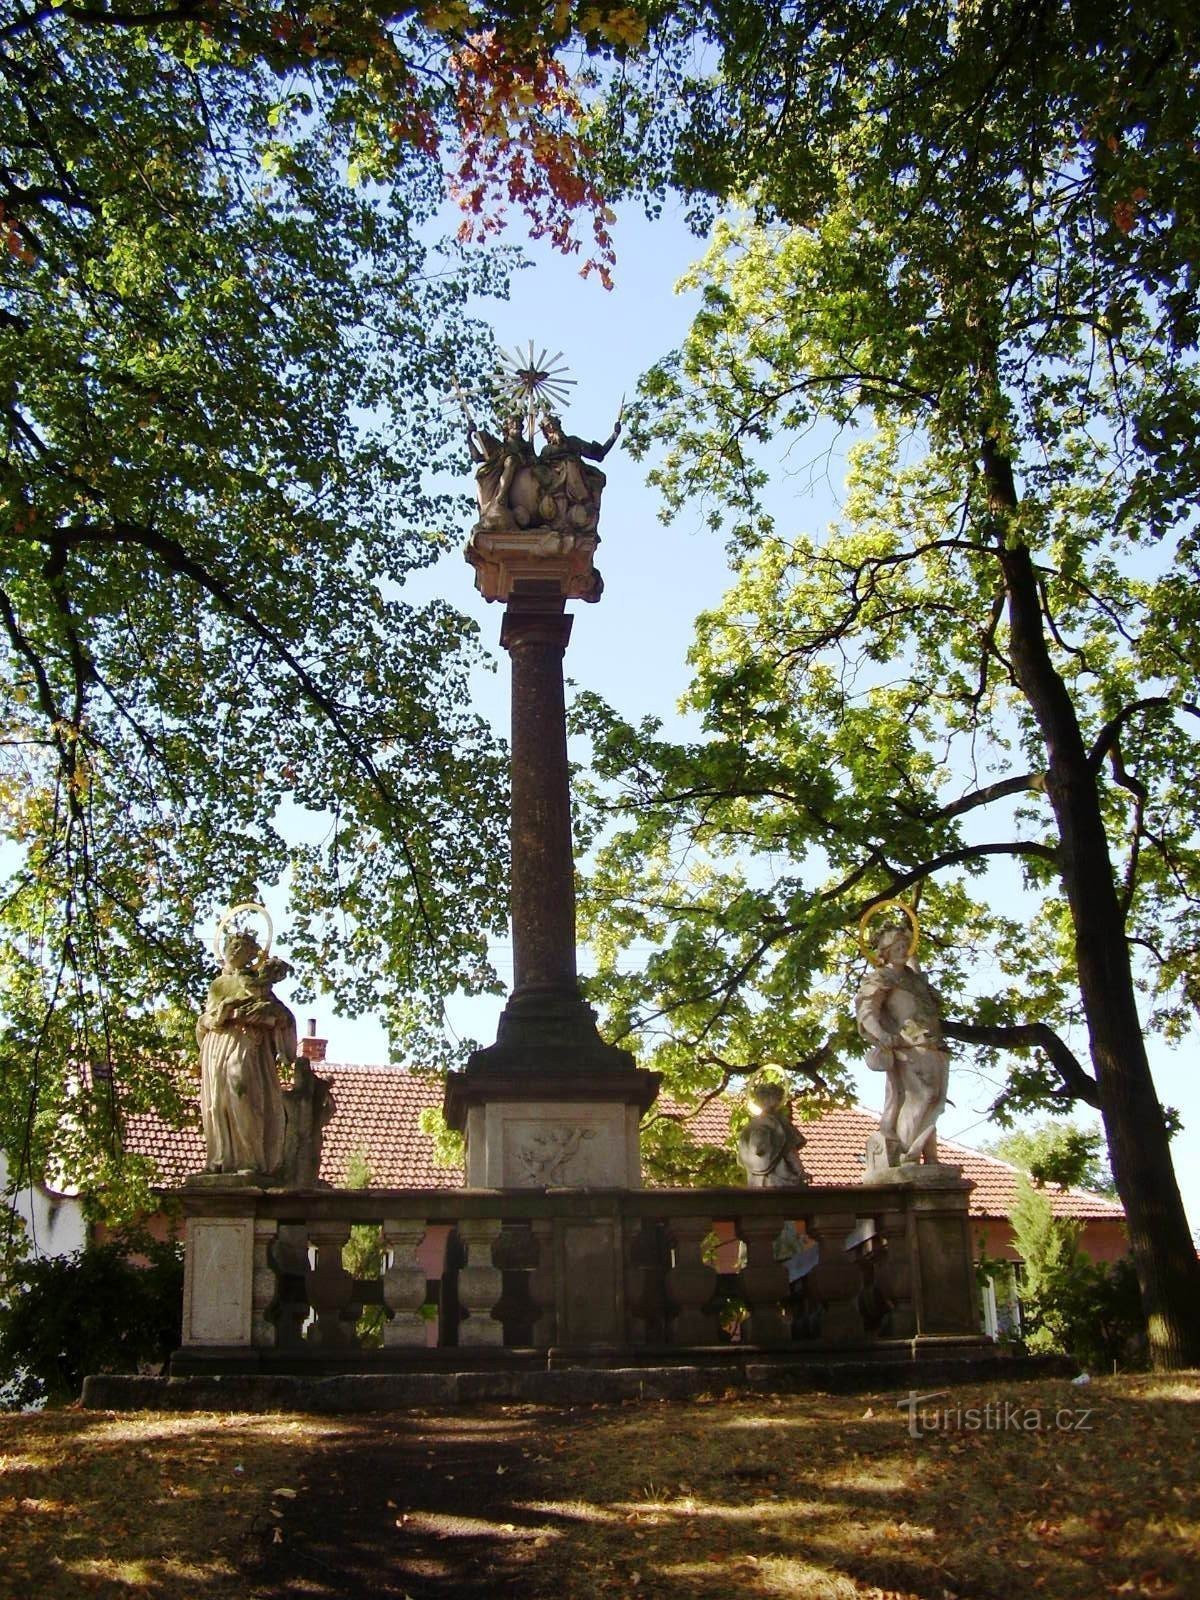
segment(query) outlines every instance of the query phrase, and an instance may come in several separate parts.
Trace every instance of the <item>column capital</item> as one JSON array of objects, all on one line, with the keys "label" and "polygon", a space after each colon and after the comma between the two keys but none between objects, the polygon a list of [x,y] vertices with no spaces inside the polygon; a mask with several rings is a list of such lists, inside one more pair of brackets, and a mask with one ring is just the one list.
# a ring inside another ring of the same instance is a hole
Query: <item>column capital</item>
[{"label": "column capital", "polygon": [[510,651],[528,645],[555,646],[564,653],[571,634],[573,617],[564,611],[564,599],[556,596],[527,595],[513,597],[508,603],[501,624],[500,645]]}]

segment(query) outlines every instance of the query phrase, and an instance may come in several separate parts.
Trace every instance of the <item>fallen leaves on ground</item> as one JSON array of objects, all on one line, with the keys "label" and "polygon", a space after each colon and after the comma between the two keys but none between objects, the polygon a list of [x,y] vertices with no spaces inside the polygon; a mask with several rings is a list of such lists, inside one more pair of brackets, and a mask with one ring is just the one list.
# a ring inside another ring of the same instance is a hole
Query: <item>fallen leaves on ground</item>
[{"label": "fallen leaves on ground", "polygon": [[[895,1395],[748,1397],[566,1409],[507,1406],[369,1419],[121,1414],[74,1411],[0,1418],[0,1600],[46,1600],[93,1595],[159,1600],[253,1600],[264,1550],[283,1550],[311,1518],[306,1463],[319,1462],[338,1492],[323,1511],[356,1539],[360,1561],[415,1600],[448,1593],[457,1573],[473,1573],[464,1593],[492,1593],[480,1550],[528,1552],[495,1583],[518,1581],[526,1600],[590,1600],[595,1594],[634,1594],[652,1600],[771,1600],[799,1594],[810,1600],[1185,1600],[1200,1588],[1200,1374],[1096,1380],[1084,1396],[1061,1381],[950,1391],[913,1435]],[[365,1526],[359,1455],[369,1431],[375,1453],[379,1529]],[[406,1450],[410,1475],[378,1477],[394,1451]],[[400,1493],[418,1462],[423,1511]],[[326,1559],[339,1548],[339,1525],[329,1526]],[[509,1440],[500,1466],[484,1444]]]},{"label": "fallen leaves on ground", "polygon": [[[314,1436],[323,1424],[287,1417],[175,1416],[71,1411],[0,1416],[0,1593],[4,1600],[75,1600],[89,1594],[189,1597],[239,1593],[239,1572],[254,1541],[271,1536],[267,1515],[274,1486],[293,1472],[298,1446]],[[275,1494],[295,1493],[284,1485]]]}]

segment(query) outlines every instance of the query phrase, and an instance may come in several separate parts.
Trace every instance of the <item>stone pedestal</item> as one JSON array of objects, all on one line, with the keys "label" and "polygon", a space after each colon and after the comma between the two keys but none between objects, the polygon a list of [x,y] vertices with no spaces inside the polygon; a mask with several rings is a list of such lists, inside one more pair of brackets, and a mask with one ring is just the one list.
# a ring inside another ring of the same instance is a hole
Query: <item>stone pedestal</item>
[{"label": "stone pedestal", "polygon": [[499,1071],[473,1065],[464,1073],[450,1075],[445,1104],[446,1121],[465,1132],[467,1141],[466,1181],[469,1188],[638,1188],[641,1182],[638,1124],[657,1093],[659,1076],[629,1068],[601,1072],[564,1068],[554,1071],[521,1070]]},{"label": "stone pedestal", "polygon": [[182,1339],[184,1346],[221,1350],[250,1348],[254,1327],[255,1221],[248,1208],[234,1204],[227,1215],[189,1216],[186,1224],[184,1297]]},{"label": "stone pedestal", "polygon": [[916,1318],[916,1341],[960,1338],[965,1334],[978,1336],[980,1320],[967,1201],[970,1186],[961,1180],[943,1179],[941,1183],[928,1182],[912,1190],[909,1208],[910,1269]]}]

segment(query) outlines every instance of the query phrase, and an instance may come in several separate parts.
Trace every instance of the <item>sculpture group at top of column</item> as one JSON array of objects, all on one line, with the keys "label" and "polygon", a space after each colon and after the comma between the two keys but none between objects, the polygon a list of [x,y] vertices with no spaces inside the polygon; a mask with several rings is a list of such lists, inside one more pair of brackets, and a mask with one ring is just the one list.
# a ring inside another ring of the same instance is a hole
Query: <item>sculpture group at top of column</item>
[{"label": "sculpture group at top of column", "polygon": [[551,531],[560,535],[595,534],[606,476],[589,462],[603,460],[620,434],[621,424],[619,418],[606,442],[600,443],[564,433],[560,418],[548,412],[541,421],[545,443],[539,453],[525,436],[521,417],[514,415],[505,421],[503,438],[474,425],[468,433],[468,448],[477,465],[475,473],[479,510],[476,532]]},{"label": "sculpture group at top of column", "polygon": [[475,423],[469,416],[468,448],[474,463],[479,515],[464,554],[475,570],[477,586],[487,599],[506,603],[516,591],[556,592],[561,599],[599,600],[604,585],[594,562],[605,474],[592,463],[604,460],[621,432],[620,416],[606,441],[596,443],[564,432],[559,416],[548,412],[542,418],[543,447],[538,452],[521,416],[515,413],[506,420],[500,437]]}]

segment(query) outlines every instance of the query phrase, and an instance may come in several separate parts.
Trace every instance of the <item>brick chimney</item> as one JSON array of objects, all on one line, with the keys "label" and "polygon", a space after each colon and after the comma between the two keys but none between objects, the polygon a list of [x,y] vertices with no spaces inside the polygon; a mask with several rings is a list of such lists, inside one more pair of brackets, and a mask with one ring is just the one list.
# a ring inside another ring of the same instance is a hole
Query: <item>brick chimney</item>
[{"label": "brick chimney", "polygon": [[307,1035],[299,1040],[299,1053],[301,1058],[311,1062],[323,1062],[326,1056],[327,1039],[316,1037],[317,1022],[316,1018],[309,1018],[307,1024]]}]

